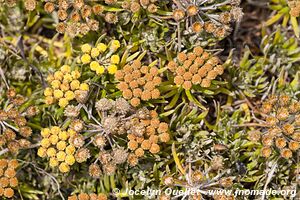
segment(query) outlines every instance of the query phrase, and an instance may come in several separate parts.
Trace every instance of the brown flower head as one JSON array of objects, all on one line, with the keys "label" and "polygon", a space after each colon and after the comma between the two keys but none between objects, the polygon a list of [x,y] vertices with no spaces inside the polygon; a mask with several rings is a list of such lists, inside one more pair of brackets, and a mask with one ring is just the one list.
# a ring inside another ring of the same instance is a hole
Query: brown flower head
[{"label": "brown flower head", "polygon": [[211,81],[215,79],[219,75],[223,74],[223,69],[222,65],[218,65],[219,59],[216,57],[205,51],[200,47],[195,47],[192,52],[190,52],[187,54],[183,52],[178,53],[176,61],[170,61],[167,66],[170,71],[174,73],[174,83],[179,86],[180,86],[186,90],[190,90],[193,85],[199,85],[202,87],[208,87],[211,85]]},{"label": "brown flower head", "polygon": [[[117,71],[115,77],[119,82],[118,89],[121,90],[124,98],[130,101],[130,104],[135,107],[139,106],[142,101],[147,101],[153,99],[158,99],[160,96],[160,92],[157,88],[161,82],[161,78],[159,76],[159,71],[157,67],[141,66],[141,62],[138,60],[134,60],[131,65],[125,65],[122,69]],[[119,76],[122,74],[127,74],[124,76]]]}]

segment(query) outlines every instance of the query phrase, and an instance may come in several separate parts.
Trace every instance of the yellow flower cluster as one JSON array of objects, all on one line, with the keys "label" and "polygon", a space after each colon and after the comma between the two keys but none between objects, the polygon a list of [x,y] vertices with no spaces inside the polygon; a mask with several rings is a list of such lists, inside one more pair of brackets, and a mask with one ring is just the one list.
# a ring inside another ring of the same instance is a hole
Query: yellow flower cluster
[{"label": "yellow flower cluster", "polygon": [[[229,34],[230,32],[229,26],[231,22],[236,22],[241,20],[243,13],[241,8],[232,4],[233,5],[228,5],[227,9],[222,11],[220,10],[215,13],[218,17],[214,18],[209,17],[204,19],[202,15],[207,16],[206,9],[201,8],[195,3],[190,3],[173,9],[172,17],[175,21],[180,22],[184,22],[193,32],[197,34],[205,32],[206,34],[210,34],[217,38],[223,38]],[[215,6],[213,1],[211,6]]]},{"label": "yellow flower cluster", "polygon": [[174,73],[175,77],[174,78],[174,83],[179,86],[181,86],[186,90],[190,90],[193,85],[199,85],[205,88],[210,87],[212,81],[219,75],[223,74],[224,69],[222,65],[219,65],[219,61],[218,57],[212,56],[209,52],[205,51],[202,47],[195,47],[192,52],[187,53],[181,52],[177,55],[177,61],[170,61],[167,66],[170,71]]},{"label": "yellow flower cluster", "polygon": [[42,157],[43,158],[47,157],[50,158],[49,163],[50,167],[55,167],[59,166],[59,170],[63,173],[66,173],[70,171],[70,166],[71,166],[75,163],[75,159],[74,155],[76,151],[76,147],[69,142],[69,139],[77,134],[73,129],[69,129],[66,131],[61,130],[61,128],[57,126],[54,126],[50,128],[46,128],[42,129],[41,134],[43,138],[40,142],[41,146],[38,150],[38,156]]},{"label": "yellow flower cluster", "polygon": [[58,105],[63,108],[67,106],[71,100],[75,99],[77,95],[78,97],[82,92],[83,91],[88,91],[90,86],[86,83],[82,83],[77,79],[79,79],[81,75],[79,71],[77,70],[71,70],[71,67],[67,65],[63,65],[60,69],[53,74],[50,74],[47,78],[48,83],[52,86],[46,88],[44,91],[45,101],[46,104],[50,105],[58,101]]},{"label": "yellow flower cluster", "polygon": [[95,72],[99,75],[103,74],[107,70],[109,74],[115,74],[118,68],[118,64],[120,63],[120,57],[116,52],[120,47],[120,42],[117,40],[112,40],[108,45],[104,43],[100,43],[95,46],[91,46],[90,44],[85,44],[81,46],[81,50],[83,54],[80,58],[80,62],[85,65],[89,65],[90,69]]}]

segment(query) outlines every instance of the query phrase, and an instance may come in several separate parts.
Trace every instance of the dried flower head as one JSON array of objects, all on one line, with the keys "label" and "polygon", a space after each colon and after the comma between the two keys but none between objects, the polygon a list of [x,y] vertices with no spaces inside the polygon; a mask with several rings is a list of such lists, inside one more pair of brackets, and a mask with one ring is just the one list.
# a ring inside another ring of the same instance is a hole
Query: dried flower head
[{"label": "dried flower head", "polygon": [[101,174],[101,170],[99,165],[95,164],[91,164],[89,167],[89,175],[93,177],[94,178],[99,178]]},{"label": "dried flower head", "polygon": [[35,10],[37,4],[36,0],[24,0],[24,4],[25,8],[29,11],[31,11]]},{"label": "dried flower head", "polygon": [[180,22],[186,26],[189,26],[194,33],[198,34],[204,31],[209,34],[210,39],[212,37],[218,39],[224,38],[230,31],[230,22],[240,21],[243,15],[242,8],[238,7],[239,3],[234,5],[230,1],[219,4],[214,1],[208,1],[204,3],[198,2],[196,1],[194,2],[176,3],[173,9],[173,14],[172,16],[175,21]]}]

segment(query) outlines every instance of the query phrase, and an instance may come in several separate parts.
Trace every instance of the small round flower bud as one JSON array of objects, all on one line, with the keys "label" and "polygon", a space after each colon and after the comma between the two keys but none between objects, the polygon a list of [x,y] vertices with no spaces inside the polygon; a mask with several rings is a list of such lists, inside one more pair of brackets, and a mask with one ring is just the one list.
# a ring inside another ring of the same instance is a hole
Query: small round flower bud
[{"label": "small round flower bud", "polygon": [[10,188],[5,188],[4,191],[4,196],[8,198],[12,198],[14,195],[14,190]]},{"label": "small round flower bud", "polygon": [[294,133],[294,131],[295,127],[291,124],[287,123],[285,124],[284,124],[282,128],[283,128],[283,132],[287,135],[290,135]]},{"label": "small round flower bud", "polygon": [[266,158],[270,157],[271,153],[272,153],[272,149],[269,147],[263,147],[261,150],[261,152],[262,156]]},{"label": "small round flower bud", "polygon": [[66,26],[65,23],[61,22],[57,24],[56,27],[56,31],[61,34],[64,34],[66,30]]},{"label": "small round flower bud", "polygon": [[183,10],[179,9],[178,9],[174,11],[173,12],[173,16],[174,20],[179,21],[181,21],[185,16],[185,12]]},{"label": "small round flower bud", "polygon": [[68,164],[64,162],[62,162],[59,166],[59,168],[60,172],[65,173],[66,173],[70,171],[70,168]]},{"label": "small round flower bud", "polygon": [[299,142],[295,141],[290,141],[289,144],[289,149],[293,151],[295,151],[299,149],[300,147],[300,146]]},{"label": "small round flower bud", "polygon": [[144,154],[144,150],[141,148],[139,148],[135,150],[135,155],[138,157],[142,157]]},{"label": "small round flower bud", "polygon": [[97,4],[93,6],[92,9],[95,15],[99,15],[104,11],[104,7],[102,5],[98,4]]},{"label": "small round flower bud", "polygon": [[262,137],[262,141],[263,145],[268,146],[272,146],[273,142],[273,138],[269,135],[265,134],[267,135],[265,135]]},{"label": "small round flower bud", "polygon": [[147,9],[150,13],[156,13],[158,9],[156,5],[154,4],[150,4]]},{"label": "small round flower bud", "polygon": [[188,16],[193,16],[197,14],[198,12],[198,8],[194,5],[189,5],[187,8],[187,12]]},{"label": "small round flower bud", "polygon": [[203,31],[203,26],[200,22],[196,22],[192,24],[192,31],[196,33],[199,33]]},{"label": "small round flower bud", "polygon": [[26,10],[31,11],[32,11],[36,8],[36,4],[37,4],[36,0],[24,0],[24,5],[26,9]]},{"label": "small round flower bud", "polygon": [[248,135],[249,140],[251,140],[251,141],[255,142],[259,141],[261,136],[261,132],[257,130],[253,130],[249,132]]},{"label": "small round flower bud", "polygon": [[281,156],[286,159],[288,159],[292,157],[292,151],[290,149],[284,148],[286,149],[282,149],[281,152]]},{"label": "small round flower bud", "polygon": [[118,22],[118,18],[117,15],[114,14],[109,12],[110,13],[106,13],[105,18],[105,20],[107,23],[114,24]]},{"label": "small round flower bud", "polygon": [[95,164],[91,164],[89,167],[89,172],[90,176],[92,176],[94,178],[99,178],[101,174],[101,170],[99,166],[100,165]]},{"label": "small round flower bud", "polygon": [[127,160],[130,166],[136,166],[138,163],[138,157],[134,154],[129,154],[128,159]]},{"label": "small round flower bud", "polygon": [[153,154],[155,154],[159,152],[160,150],[160,146],[154,143],[151,145],[151,147],[149,151]]},{"label": "small round flower bud", "polygon": [[130,10],[134,13],[139,12],[140,8],[141,8],[140,4],[136,2],[132,2],[130,6]]},{"label": "small round flower bud", "polygon": [[283,138],[276,138],[275,143],[276,147],[280,149],[284,148],[286,145],[286,140]]},{"label": "small round flower bud", "polygon": [[82,163],[86,161],[90,156],[90,154],[89,150],[85,148],[83,148],[79,149],[76,153],[75,158],[78,163]]}]

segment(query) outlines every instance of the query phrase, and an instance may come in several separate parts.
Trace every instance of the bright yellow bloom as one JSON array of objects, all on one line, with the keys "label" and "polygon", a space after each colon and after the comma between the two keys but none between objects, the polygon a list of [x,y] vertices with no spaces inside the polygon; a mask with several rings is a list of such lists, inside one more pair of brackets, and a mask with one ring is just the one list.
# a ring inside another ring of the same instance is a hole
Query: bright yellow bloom
[{"label": "bright yellow bloom", "polygon": [[67,144],[65,141],[59,141],[56,146],[58,150],[64,150],[66,148]]},{"label": "bright yellow bloom", "polygon": [[90,53],[92,47],[90,46],[92,45],[85,43],[87,44],[82,45],[81,47],[81,51],[84,53]]},{"label": "bright yellow bloom", "polygon": [[47,87],[44,91],[44,96],[52,96],[53,94],[53,90],[51,88]]},{"label": "bright yellow bloom", "polygon": [[70,168],[68,164],[64,162],[59,165],[59,169],[62,173],[66,173],[70,171]]},{"label": "bright yellow bloom", "polygon": [[92,71],[96,71],[96,69],[101,65],[96,61],[92,61],[90,64],[90,68]]},{"label": "bright yellow bloom", "polygon": [[115,74],[117,70],[118,70],[116,65],[110,65],[108,68],[108,73],[111,74]]},{"label": "bright yellow bloom", "polygon": [[43,128],[41,131],[42,138],[43,137],[45,138],[49,137],[50,133],[50,129],[48,128]]},{"label": "bright yellow bloom", "polygon": [[53,80],[51,83],[52,88],[57,89],[60,87],[61,83],[59,80]]},{"label": "bright yellow bloom", "polygon": [[70,101],[71,99],[72,101],[75,97],[75,95],[73,91],[67,91],[65,94],[65,98]]},{"label": "bright yellow bloom", "polygon": [[59,163],[56,158],[52,157],[51,157],[49,161],[49,163],[50,167],[54,167],[58,166]]},{"label": "bright yellow bloom", "polygon": [[80,90],[88,91],[89,89],[89,85],[86,83],[81,83],[80,86]]},{"label": "bright yellow bloom", "polygon": [[71,90],[74,90],[72,91],[79,89],[80,85],[80,82],[77,80],[73,80],[70,84]]},{"label": "bright yellow bloom", "polygon": [[100,51],[96,48],[92,48],[91,53],[91,57],[94,58],[98,57],[100,55]]},{"label": "bright yellow bloom", "polygon": [[49,139],[52,145],[53,143],[53,145],[57,144],[58,140],[59,140],[58,135],[51,135],[49,138]]},{"label": "bright yellow bloom", "polygon": [[60,89],[63,91],[68,91],[70,88],[69,84],[65,82],[60,85]]},{"label": "bright yellow bloom", "polygon": [[110,49],[114,51],[116,51],[120,46],[120,42],[117,40],[112,40],[111,42]]},{"label": "bright yellow bloom", "polygon": [[47,149],[42,147],[41,146],[38,150],[37,154],[38,156],[43,158],[47,156],[47,152],[46,154],[47,150]]},{"label": "bright yellow bloom", "polygon": [[83,64],[87,64],[91,62],[91,56],[89,54],[85,54],[81,56],[81,60]]},{"label": "bright yellow bloom", "polygon": [[67,155],[65,158],[65,162],[69,165],[73,165],[75,163],[75,159],[73,155]]},{"label": "bright yellow bloom", "polygon": [[45,104],[49,105],[53,104],[55,100],[54,97],[50,96],[46,96],[48,97],[45,97],[45,102],[44,100]]},{"label": "bright yellow bloom", "polygon": [[62,98],[58,101],[60,102],[58,103],[60,107],[64,108],[65,107],[69,104],[69,102],[66,98]]},{"label": "bright yellow bloom", "polygon": [[65,74],[63,78],[63,82],[66,82],[67,83],[72,81],[73,79],[72,75],[70,73],[66,73],[68,74]]},{"label": "bright yellow bloom", "polygon": [[107,45],[103,43],[99,43],[97,46],[97,49],[101,52],[105,52],[107,48]]},{"label": "bright yellow bloom", "polygon": [[96,70],[96,72],[99,76],[100,73],[100,75],[104,73],[105,72],[105,68],[103,66],[99,66]]},{"label": "bright yellow bloom", "polygon": [[111,58],[111,63],[114,64],[119,64],[120,60],[120,59],[119,55],[112,55]]},{"label": "bright yellow bloom", "polygon": [[73,79],[77,79],[80,78],[81,74],[78,70],[75,70],[71,72],[71,76],[72,74]]},{"label": "bright yellow bloom", "polygon": [[63,73],[61,71],[57,71],[54,73],[54,77],[56,80],[60,80],[60,82],[63,78]]},{"label": "bright yellow bloom", "polygon": [[53,94],[56,99],[62,98],[64,94],[63,93],[61,90],[57,89],[53,91],[55,92]]},{"label": "bright yellow bloom", "polygon": [[64,161],[66,156],[66,153],[63,151],[59,151],[56,155],[58,161]]},{"label": "bright yellow bloom", "polygon": [[76,131],[75,131],[72,129],[68,129],[68,131],[67,131],[69,135],[69,137],[71,137],[77,134]]},{"label": "bright yellow bloom", "polygon": [[61,131],[59,134],[59,139],[62,140],[67,140],[69,136],[69,133],[66,131]]},{"label": "bright yellow bloom", "polygon": [[56,135],[60,133],[61,131],[60,127],[56,126],[52,126],[51,129],[51,133]]},{"label": "bright yellow bloom", "polygon": [[50,157],[54,157],[56,154],[56,150],[52,147],[50,148],[48,148],[47,151],[47,156]]},{"label": "bright yellow bloom", "polygon": [[49,139],[47,138],[43,138],[40,143],[41,145],[41,147],[48,148],[51,144]]},{"label": "bright yellow bloom", "polygon": [[46,79],[48,82],[52,82],[54,80],[54,76],[51,74],[49,74]]},{"label": "bright yellow bloom", "polygon": [[71,69],[72,68],[68,65],[63,65],[60,69],[61,72],[65,74],[70,73]]},{"label": "bright yellow bloom", "polygon": [[74,146],[72,145],[70,145],[66,147],[65,152],[69,155],[73,155],[74,154],[76,150]]}]

